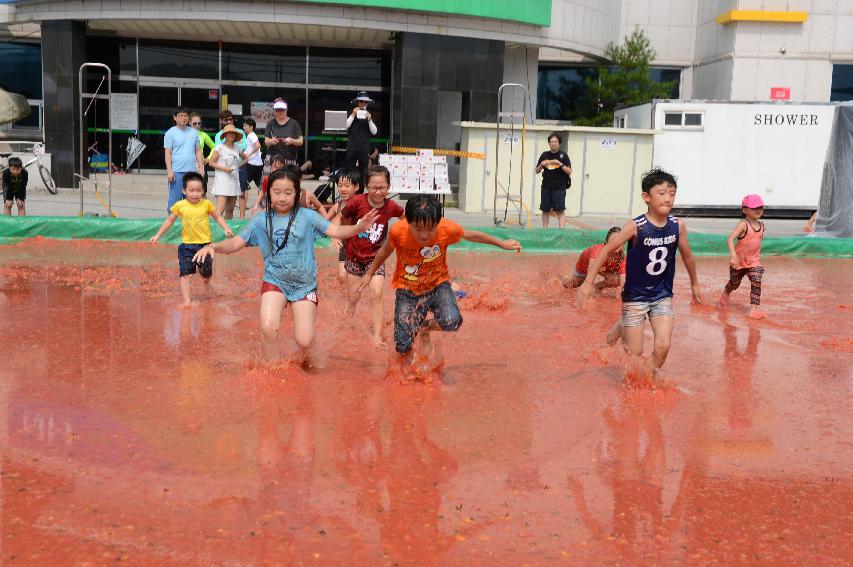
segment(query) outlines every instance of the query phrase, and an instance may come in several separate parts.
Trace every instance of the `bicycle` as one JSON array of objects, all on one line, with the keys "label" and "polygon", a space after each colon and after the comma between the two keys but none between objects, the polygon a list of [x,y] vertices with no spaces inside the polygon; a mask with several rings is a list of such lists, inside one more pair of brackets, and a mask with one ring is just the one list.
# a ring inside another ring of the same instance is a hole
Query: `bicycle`
[{"label": "bicycle", "polygon": [[[34,144],[29,152],[24,153],[32,153],[33,158],[23,163],[24,170],[35,163],[41,178],[48,191],[53,195],[57,195],[57,188],[48,168],[42,163],[41,158],[43,151],[44,144],[40,142]],[[8,160],[12,153],[0,153],[0,159],[6,160],[5,163],[0,163],[0,174],[8,167]]]}]

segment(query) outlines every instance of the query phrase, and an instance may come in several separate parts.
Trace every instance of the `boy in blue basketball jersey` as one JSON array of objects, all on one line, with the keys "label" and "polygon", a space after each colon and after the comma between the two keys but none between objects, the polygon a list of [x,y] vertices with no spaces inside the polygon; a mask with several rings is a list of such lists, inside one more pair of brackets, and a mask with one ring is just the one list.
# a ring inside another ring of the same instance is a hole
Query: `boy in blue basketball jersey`
[{"label": "boy in blue basketball jersey", "polygon": [[[621,317],[608,336],[608,342],[615,342],[620,333],[628,351],[639,356],[643,351],[643,326],[646,319],[650,322],[654,337],[654,347],[651,356],[645,361],[649,370],[656,370],[664,364],[670,348],[674,315],[672,300],[676,249],[680,252],[691,281],[693,299],[697,304],[702,301],[697,278],[695,260],[688,241],[686,224],[670,214],[677,190],[676,180],[671,174],[655,168],[642,178],[642,197],[648,206],[648,212],[629,221],[607,243],[589,267],[588,273],[597,273],[611,252],[618,250],[628,241],[626,279],[622,293],[623,308]],[[578,290],[576,299],[581,307],[593,290],[592,279],[588,278]]]}]

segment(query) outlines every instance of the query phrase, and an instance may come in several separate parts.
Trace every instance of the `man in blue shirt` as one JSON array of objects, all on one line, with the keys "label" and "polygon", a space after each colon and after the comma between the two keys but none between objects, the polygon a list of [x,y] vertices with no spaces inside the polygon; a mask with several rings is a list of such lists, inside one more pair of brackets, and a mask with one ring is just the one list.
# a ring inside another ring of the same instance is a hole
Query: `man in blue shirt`
[{"label": "man in blue shirt", "polygon": [[166,132],[164,139],[165,161],[167,172],[169,187],[167,210],[168,212],[174,204],[182,199],[182,185],[184,173],[195,171],[203,175],[203,157],[196,130],[188,126],[189,118],[189,112],[184,106],[178,106],[175,111],[174,116],[175,125]]}]

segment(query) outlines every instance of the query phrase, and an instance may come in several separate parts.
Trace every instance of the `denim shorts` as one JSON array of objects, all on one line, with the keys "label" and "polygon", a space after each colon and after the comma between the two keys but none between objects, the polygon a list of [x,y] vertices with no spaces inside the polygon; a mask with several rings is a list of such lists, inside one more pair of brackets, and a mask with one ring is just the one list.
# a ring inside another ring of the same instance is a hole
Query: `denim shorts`
[{"label": "denim shorts", "polygon": [[212,265],[212,256],[207,256],[203,262],[199,264],[193,261],[194,255],[207,244],[191,244],[181,243],[178,248],[179,272],[181,277],[197,273],[197,269],[203,278],[210,278],[213,272]]},{"label": "denim shorts", "polygon": [[426,321],[427,314],[432,310],[436,322],[443,331],[457,331],[462,324],[463,320],[457,304],[456,295],[449,282],[444,282],[431,291],[421,295],[416,295],[408,289],[396,289],[394,338],[396,351],[402,354],[408,353],[412,349],[415,337]]},{"label": "denim shorts", "polygon": [[643,325],[646,319],[650,319],[653,317],[664,316],[674,318],[674,311],[672,301],[672,296],[652,302],[623,302],[622,307],[622,327],[634,327]]}]

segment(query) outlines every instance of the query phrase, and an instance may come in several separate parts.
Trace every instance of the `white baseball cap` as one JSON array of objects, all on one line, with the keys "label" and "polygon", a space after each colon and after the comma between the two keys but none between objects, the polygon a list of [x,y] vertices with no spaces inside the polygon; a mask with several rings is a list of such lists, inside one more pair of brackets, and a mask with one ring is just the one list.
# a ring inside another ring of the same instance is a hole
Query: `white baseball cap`
[{"label": "white baseball cap", "polygon": [[274,110],[278,110],[280,109],[285,110],[289,109],[287,104],[283,99],[279,98],[274,101],[273,108]]}]

